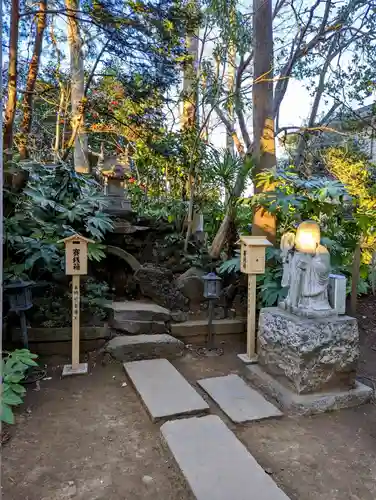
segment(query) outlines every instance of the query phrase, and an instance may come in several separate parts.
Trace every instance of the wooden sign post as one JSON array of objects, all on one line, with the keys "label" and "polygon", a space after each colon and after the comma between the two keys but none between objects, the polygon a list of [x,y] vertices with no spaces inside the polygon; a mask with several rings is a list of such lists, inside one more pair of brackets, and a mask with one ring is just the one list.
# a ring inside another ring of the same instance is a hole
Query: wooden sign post
[{"label": "wooden sign post", "polygon": [[273,246],[266,238],[254,236],[240,236],[241,248],[241,263],[240,267],[242,272],[248,275],[248,292],[247,315],[247,353],[237,355],[245,364],[257,363],[257,357],[256,348],[257,344],[256,333],[256,275],[265,273],[265,256],[266,246]]},{"label": "wooden sign post", "polygon": [[75,234],[60,241],[65,243],[65,266],[66,274],[72,276],[72,365],[64,365],[62,376],[84,374],[88,373],[88,363],[79,363],[80,337],[80,275],[87,275],[88,244],[94,241],[77,234]]}]

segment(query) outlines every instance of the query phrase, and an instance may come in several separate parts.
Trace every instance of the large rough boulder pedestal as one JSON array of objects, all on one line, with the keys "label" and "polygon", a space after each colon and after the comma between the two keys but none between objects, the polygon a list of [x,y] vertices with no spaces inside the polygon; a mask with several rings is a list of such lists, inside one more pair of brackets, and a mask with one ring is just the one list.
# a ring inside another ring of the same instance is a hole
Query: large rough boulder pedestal
[{"label": "large rough boulder pedestal", "polygon": [[172,310],[183,309],[187,306],[188,300],[177,288],[174,284],[174,277],[172,272],[166,268],[149,265],[139,267],[135,274],[135,278],[139,285],[142,295],[151,299],[161,306],[166,307]]},{"label": "large rough boulder pedestal", "polygon": [[354,387],[357,363],[359,356],[359,343],[357,322],[355,318],[345,316],[317,319],[309,319],[297,316],[276,308],[266,308],[261,310],[259,321],[258,352],[258,363],[270,373],[278,377],[282,375],[287,385],[291,387],[297,394],[301,394],[334,388],[340,388],[349,389]]},{"label": "large rough boulder pedestal", "polygon": [[205,272],[198,268],[192,267],[184,273],[177,278],[176,283],[178,289],[189,301],[191,305],[198,305],[205,300],[204,295],[204,286],[203,277],[205,274]]},{"label": "large rough boulder pedestal", "polygon": [[311,319],[295,315],[278,308],[265,308],[260,311],[258,338],[258,365],[246,367],[247,376],[268,393],[280,402],[282,407],[291,408],[299,413],[309,414],[356,405],[366,402],[371,396],[372,390],[356,381],[356,371],[359,354],[359,341],[357,319],[346,316],[335,316]]}]

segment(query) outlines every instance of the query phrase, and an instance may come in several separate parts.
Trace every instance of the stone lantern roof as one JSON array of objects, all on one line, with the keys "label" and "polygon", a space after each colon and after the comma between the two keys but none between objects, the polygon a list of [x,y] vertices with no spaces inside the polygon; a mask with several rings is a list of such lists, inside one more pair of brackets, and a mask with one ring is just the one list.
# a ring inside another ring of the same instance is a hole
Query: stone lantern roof
[{"label": "stone lantern roof", "polygon": [[101,162],[99,163],[97,168],[99,175],[107,180],[111,179],[114,180],[122,181],[126,180],[129,175],[131,175],[131,170],[127,158],[120,156],[113,155],[106,158]]},{"label": "stone lantern roof", "polygon": [[127,176],[126,175],[127,170],[128,170],[124,165],[117,163],[110,168],[108,169],[104,169],[104,167],[101,171],[101,175],[106,178],[109,179],[125,180]]}]

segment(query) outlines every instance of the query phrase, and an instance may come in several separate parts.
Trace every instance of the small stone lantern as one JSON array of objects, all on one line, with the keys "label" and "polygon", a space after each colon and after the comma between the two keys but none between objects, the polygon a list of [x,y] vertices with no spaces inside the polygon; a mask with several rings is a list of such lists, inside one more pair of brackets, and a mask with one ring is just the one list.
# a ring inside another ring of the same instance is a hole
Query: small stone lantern
[{"label": "small stone lantern", "polygon": [[221,285],[221,278],[213,272],[206,274],[203,278],[204,284],[204,297],[209,300],[208,332],[207,348],[205,351],[206,354],[216,355],[217,354],[222,354],[223,350],[214,348],[214,334],[213,324],[214,302],[220,297]]},{"label": "small stone lantern", "polygon": [[101,175],[104,179],[104,193],[109,203],[109,205],[106,210],[110,214],[118,216],[131,211],[131,203],[127,196],[126,183],[125,167],[119,163],[116,163],[113,167],[107,170],[102,170]]},{"label": "small stone lantern", "polygon": [[204,276],[203,275],[204,287],[204,297],[207,299],[218,299],[220,295],[221,287],[221,278],[218,276],[213,272],[211,272]]},{"label": "small stone lantern", "polygon": [[10,310],[16,312],[20,318],[22,338],[25,348],[28,348],[28,342],[27,327],[26,320],[25,311],[29,309],[33,306],[32,299],[31,287],[35,282],[29,281],[18,280],[7,285],[3,287],[6,292],[9,300],[10,306]]}]

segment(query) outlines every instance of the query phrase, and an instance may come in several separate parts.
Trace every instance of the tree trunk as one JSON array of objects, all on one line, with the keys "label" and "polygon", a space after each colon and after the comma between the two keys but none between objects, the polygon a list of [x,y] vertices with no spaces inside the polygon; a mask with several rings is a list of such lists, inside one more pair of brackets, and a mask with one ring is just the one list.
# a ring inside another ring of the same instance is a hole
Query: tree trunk
[{"label": "tree trunk", "polygon": [[[181,119],[181,125],[182,129],[190,132],[190,137],[194,137],[195,129],[199,134],[198,125],[198,85],[197,76],[198,70],[199,42],[198,29],[195,33],[187,33],[186,40],[186,46],[189,57],[184,70],[183,81],[183,109]],[[194,197],[196,178],[195,165],[191,159],[188,177],[188,186],[189,198],[187,222],[187,229],[184,247],[184,251],[187,252],[189,242],[192,232]],[[196,0],[192,0],[191,8],[197,11],[199,7]]]},{"label": "tree trunk", "polygon": [[[55,161],[58,161],[59,156],[60,144],[60,139],[61,133],[60,133],[62,117],[64,116],[64,122],[65,124],[64,107],[66,97],[65,92],[65,88],[63,83],[59,81],[60,95],[58,113],[57,113],[55,129],[54,157]],[[64,134],[62,137],[62,144],[64,141]],[[64,131],[64,126],[63,129]]]},{"label": "tree trunk", "polygon": [[[227,65],[227,82],[229,97],[229,103],[228,116],[231,123],[233,129],[235,124],[234,107],[234,95],[235,89],[236,67],[236,46],[231,42],[228,50]],[[233,135],[230,130],[226,127],[226,147],[232,154],[234,151],[234,140]]]},{"label": "tree trunk", "polygon": [[17,85],[18,73],[17,68],[19,28],[19,0],[12,0],[11,7],[10,29],[9,50],[8,77],[8,93],[4,119],[4,134],[3,143],[4,151],[8,157],[12,157],[13,135],[13,128],[16,110],[17,100]]},{"label": "tree trunk", "polygon": [[85,88],[84,83],[84,66],[82,50],[82,42],[79,27],[79,22],[75,12],[79,10],[79,0],[64,0],[68,14],[68,41],[70,53],[71,83],[71,106],[72,118],[71,122],[73,132],[77,127],[74,143],[74,167],[77,172],[85,173],[89,173],[88,153],[87,136],[85,130],[84,92]]},{"label": "tree trunk", "polygon": [[360,274],[361,254],[361,243],[359,242],[355,248],[353,264],[352,269],[352,281],[350,301],[350,315],[355,316],[357,309],[357,299],[358,295],[357,292],[357,288],[359,281]]},{"label": "tree trunk", "polygon": [[[253,0],[254,23],[253,27],[254,45],[253,123],[255,168],[253,177],[254,181],[259,173],[269,170],[276,165],[273,107],[273,43],[272,20],[272,0]],[[264,236],[274,243],[276,239],[276,218],[264,209],[258,207],[254,213],[252,228],[252,234],[256,236]],[[260,192],[260,188],[255,184],[255,193]]]},{"label": "tree trunk", "polygon": [[29,152],[27,148],[28,142],[28,137],[30,133],[32,122],[32,113],[33,95],[38,74],[43,41],[44,32],[46,25],[46,16],[47,0],[40,0],[39,5],[39,12],[37,15],[37,22],[36,31],[33,54],[29,66],[25,92],[22,103],[23,115],[20,130],[21,132],[19,150],[21,159],[25,159],[29,157]]},{"label": "tree trunk", "polygon": [[213,240],[209,253],[213,259],[219,259],[221,252],[225,245],[234,216],[234,201],[241,196],[244,189],[244,181],[252,165],[250,157],[245,155],[242,146],[239,152],[244,159],[244,166],[241,172],[238,173],[233,191],[229,200],[228,206],[223,220]]},{"label": "tree trunk", "polygon": [[186,47],[188,55],[189,56],[184,69],[183,80],[183,109],[181,117],[181,129],[193,129],[197,124],[198,116],[197,102],[198,98],[197,91],[197,71],[198,57],[199,41],[198,32],[196,33],[188,33],[186,37]]}]

